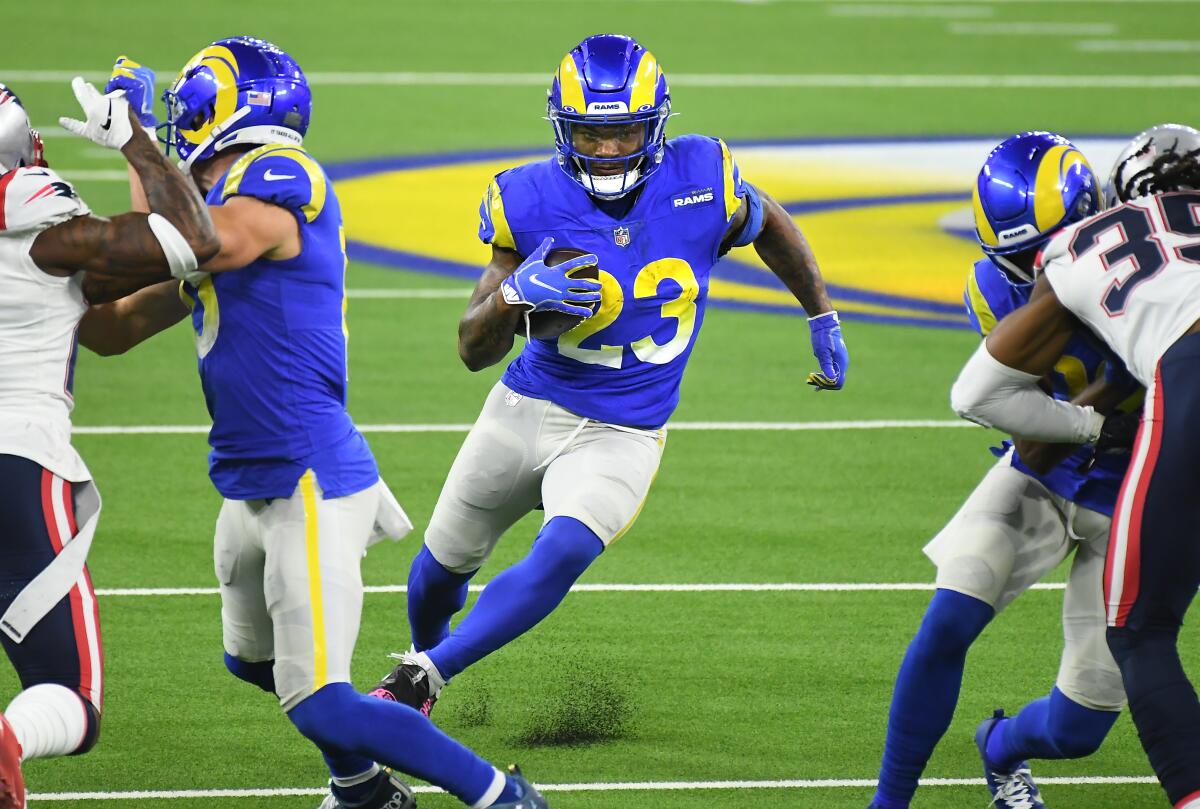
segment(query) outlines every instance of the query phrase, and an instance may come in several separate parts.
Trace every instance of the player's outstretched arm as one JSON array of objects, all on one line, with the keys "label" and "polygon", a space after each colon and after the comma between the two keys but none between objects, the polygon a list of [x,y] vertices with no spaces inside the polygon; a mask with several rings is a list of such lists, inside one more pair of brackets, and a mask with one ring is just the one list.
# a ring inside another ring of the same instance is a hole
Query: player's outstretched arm
[{"label": "player's outstretched arm", "polygon": [[[1098,412],[1107,415],[1116,413],[1118,407],[1130,397],[1137,388],[1132,389],[1127,382],[1112,379],[1102,376],[1082,390],[1079,394],[1071,399],[1071,403],[1082,407],[1091,406]],[[1023,462],[1037,473],[1045,474],[1067,458],[1078,448],[1078,444],[1049,443],[1017,438],[1015,442],[1016,448]],[[1115,450],[1132,448],[1131,447],[1113,448]],[[1136,419],[1138,414],[1128,414]]]},{"label": "player's outstretched arm", "polygon": [[464,364],[472,371],[477,371],[495,364],[503,359],[512,347],[516,330],[525,307],[507,303],[500,291],[501,283],[521,265],[522,257],[515,251],[493,245],[491,259],[476,286],[465,313],[459,323],[459,353]]},{"label": "player's outstretched arm", "polygon": [[90,350],[104,357],[123,353],[152,336],[178,322],[189,313],[179,295],[179,281],[169,280],[145,288],[133,294],[110,303],[90,306],[80,323],[78,334],[80,343]]},{"label": "player's outstretched arm", "polygon": [[122,92],[102,96],[90,85],[77,78],[72,86],[88,120],[59,119],[65,129],[109,148],[119,149],[138,174],[152,214],[130,213],[108,219],[91,215],[79,216],[41,232],[30,249],[30,256],[41,269],[58,275],[84,270],[113,276],[154,274],[168,271],[180,278],[195,268],[196,263],[214,255],[220,246],[205,203],[195,186],[172,164],[143,131]]},{"label": "player's outstretched arm", "polygon": [[292,213],[283,207],[249,196],[233,196],[222,205],[210,207],[210,214],[219,238],[220,248],[216,254],[201,264],[201,271],[213,273],[242,269],[259,258],[282,260],[295,257],[301,252],[302,244],[298,221]]}]

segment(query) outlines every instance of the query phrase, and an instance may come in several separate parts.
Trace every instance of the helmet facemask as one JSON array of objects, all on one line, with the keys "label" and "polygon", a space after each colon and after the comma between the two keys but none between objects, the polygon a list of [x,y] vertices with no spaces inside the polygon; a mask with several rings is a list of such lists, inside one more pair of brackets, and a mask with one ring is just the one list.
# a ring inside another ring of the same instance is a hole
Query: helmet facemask
[{"label": "helmet facemask", "polygon": [[[592,195],[604,199],[618,199],[638,187],[662,160],[666,121],[670,114],[669,99],[657,109],[635,114],[578,115],[559,111],[551,103],[548,107],[548,118],[554,127],[558,163]],[[612,144],[616,146],[610,155],[605,147]]]}]

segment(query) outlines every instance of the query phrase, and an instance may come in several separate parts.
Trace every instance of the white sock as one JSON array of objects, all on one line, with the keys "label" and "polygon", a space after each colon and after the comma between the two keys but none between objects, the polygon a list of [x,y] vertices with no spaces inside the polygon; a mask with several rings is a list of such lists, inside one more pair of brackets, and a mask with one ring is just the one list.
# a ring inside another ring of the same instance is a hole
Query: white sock
[{"label": "white sock", "polygon": [[73,690],[57,684],[39,684],[19,693],[4,711],[22,748],[22,760],[69,755],[80,748],[86,736],[88,717],[82,698]]},{"label": "white sock", "polygon": [[372,764],[371,768],[364,772],[358,775],[345,778],[340,778],[335,776],[331,776],[332,783],[338,787],[347,788],[352,787],[366,782],[376,777],[380,770],[379,764]]},{"label": "white sock", "polygon": [[494,805],[502,793],[507,783],[507,779],[504,773],[497,769],[495,769],[493,781],[491,785],[481,798],[474,804],[472,805],[472,809],[485,809]]}]

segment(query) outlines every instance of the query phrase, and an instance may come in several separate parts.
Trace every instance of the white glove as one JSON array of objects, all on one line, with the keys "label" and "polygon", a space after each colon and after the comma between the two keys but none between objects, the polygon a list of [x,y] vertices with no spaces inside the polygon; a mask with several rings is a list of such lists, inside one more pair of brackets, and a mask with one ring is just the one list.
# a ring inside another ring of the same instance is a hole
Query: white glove
[{"label": "white glove", "polygon": [[71,84],[76,98],[86,117],[86,122],[64,117],[59,118],[60,125],[69,132],[88,139],[101,146],[118,150],[128,143],[133,134],[129,114],[129,104],[122,89],[103,95],[91,84],[76,76]]}]

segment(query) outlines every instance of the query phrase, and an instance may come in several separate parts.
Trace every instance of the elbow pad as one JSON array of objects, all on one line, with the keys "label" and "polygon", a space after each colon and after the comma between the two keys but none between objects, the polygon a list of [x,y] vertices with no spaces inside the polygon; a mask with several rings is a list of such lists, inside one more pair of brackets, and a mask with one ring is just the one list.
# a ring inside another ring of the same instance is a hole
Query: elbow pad
[{"label": "elbow pad", "polygon": [[765,218],[762,201],[758,191],[753,185],[745,182],[744,186],[746,193],[744,197],[749,207],[748,215],[744,224],[732,243],[736,247],[749,245],[761,234],[765,224]]},{"label": "elbow pad", "polygon": [[951,406],[960,417],[988,427],[992,427],[1027,439],[1057,443],[1093,444],[1099,436],[1105,418],[1090,407],[1081,407],[1047,396],[1036,384],[1040,377],[1003,365],[991,355],[984,340],[962,370],[951,391]]},{"label": "elbow pad", "polygon": [[174,278],[183,279],[198,268],[198,261],[188,242],[172,223],[158,213],[151,213],[148,217],[149,228],[160,244],[167,259],[171,274]]}]

